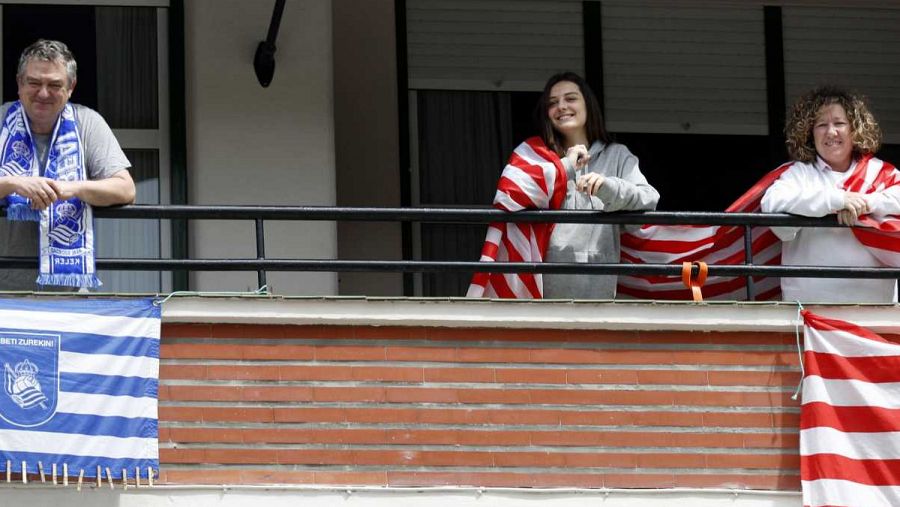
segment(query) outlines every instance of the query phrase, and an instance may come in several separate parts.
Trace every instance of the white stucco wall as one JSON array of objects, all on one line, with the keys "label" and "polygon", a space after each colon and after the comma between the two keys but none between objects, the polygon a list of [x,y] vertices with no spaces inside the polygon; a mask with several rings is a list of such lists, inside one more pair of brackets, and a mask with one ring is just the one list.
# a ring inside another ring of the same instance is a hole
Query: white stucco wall
[{"label": "white stucco wall", "polygon": [[[275,76],[269,88],[264,88],[257,82],[252,65],[255,49],[266,36],[274,2],[254,0],[186,0],[185,5],[185,35],[188,183],[190,204],[335,205],[335,175],[332,82],[331,0],[292,0],[286,4],[277,41]],[[266,222],[266,256],[273,258],[336,258],[336,225],[331,222],[271,222]],[[194,221],[190,230],[190,249],[193,258],[256,257],[253,222]],[[335,294],[338,288],[335,273],[268,273],[269,287],[278,294],[317,295]],[[191,282],[192,289],[206,291],[255,289],[256,273],[194,273]]]}]

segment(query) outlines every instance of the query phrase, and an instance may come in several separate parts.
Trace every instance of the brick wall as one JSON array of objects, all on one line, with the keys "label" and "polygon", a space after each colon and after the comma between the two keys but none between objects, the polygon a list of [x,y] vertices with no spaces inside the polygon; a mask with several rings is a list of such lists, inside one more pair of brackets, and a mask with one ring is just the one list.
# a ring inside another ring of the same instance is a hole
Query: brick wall
[{"label": "brick wall", "polygon": [[160,430],[161,482],[173,484],[297,483],[339,485],[435,485],[644,488],[709,487],[798,490],[798,402],[789,399],[800,378],[794,333],[591,331],[406,327],[167,324],[163,326],[160,374]]}]

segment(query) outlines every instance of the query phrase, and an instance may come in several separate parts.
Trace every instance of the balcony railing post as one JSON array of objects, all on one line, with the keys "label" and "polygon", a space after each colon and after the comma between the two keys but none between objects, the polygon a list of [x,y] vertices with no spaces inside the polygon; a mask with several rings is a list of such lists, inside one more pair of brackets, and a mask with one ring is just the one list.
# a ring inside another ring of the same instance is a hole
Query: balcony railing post
[{"label": "balcony railing post", "polygon": [[[753,264],[752,239],[752,227],[749,225],[744,225],[744,241],[745,265],[752,266]],[[754,284],[752,275],[746,275],[746,292],[748,301],[753,301],[755,295]]]},{"label": "balcony railing post", "polygon": [[[265,260],[265,237],[263,219],[257,218],[255,221],[256,245],[257,260]],[[258,282],[258,288],[261,288],[267,285],[266,276],[266,271],[262,269],[257,270]]]}]

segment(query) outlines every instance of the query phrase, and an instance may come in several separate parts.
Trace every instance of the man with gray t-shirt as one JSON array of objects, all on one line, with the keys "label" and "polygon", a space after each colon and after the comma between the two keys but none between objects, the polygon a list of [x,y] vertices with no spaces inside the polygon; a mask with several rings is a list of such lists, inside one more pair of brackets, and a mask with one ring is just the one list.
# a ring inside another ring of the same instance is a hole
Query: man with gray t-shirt
[{"label": "man with gray t-shirt", "polygon": [[[77,127],[82,144],[82,154],[88,180],[78,181],[63,181],[43,177],[43,170],[46,166],[51,138],[59,116],[68,102],[76,83],[76,62],[66,45],[57,41],[39,40],[24,50],[19,61],[17,73],[18,97],[27,118],[42,176],[0,176],[0,199],[14,193],[30,200],[32,209],[43,210],[56,201],[75,197],[92,206],[107,206],[134,202],[135,186],[128,169],[131,165],[104,119],[96,111],[73,103]],[[38,256],[38,226],[33,222],[11,222],[0,218],[0,256]],[[36,270],[0,269],[0,290],[36,290]],[[0,109],[0,119],[5,119],[12,103],[6,103]]]}]

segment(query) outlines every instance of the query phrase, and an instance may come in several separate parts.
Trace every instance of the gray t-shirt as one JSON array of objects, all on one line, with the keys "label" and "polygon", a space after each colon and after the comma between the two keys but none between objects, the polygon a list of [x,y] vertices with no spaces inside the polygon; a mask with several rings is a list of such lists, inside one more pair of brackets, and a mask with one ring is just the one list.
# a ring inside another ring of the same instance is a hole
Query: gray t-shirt
[{"label": "gray t-shirt", "polygon": [[[108,178],[123,169],[128,169],[131,165],[118,143],[109,126],[99,113],[85,106],[74,104],[78,130],[83,144],[82,149],[89,180],[100,180]],[[38,237],[39,225],[34,222],[13,222],[0,217],[0,256],[17,257],[38,257]],[[32,269],[0,269],[0,291],[9,290],[38,290],[39,286],[35,282],[38,273]],[[40,163],[45,165],[50,139],[50,135],[35,135],[34,139]],[[0,109],[0,120],[4,119],[11,103],[4,103]]]}]

